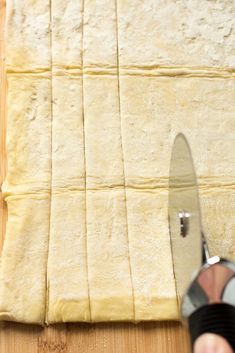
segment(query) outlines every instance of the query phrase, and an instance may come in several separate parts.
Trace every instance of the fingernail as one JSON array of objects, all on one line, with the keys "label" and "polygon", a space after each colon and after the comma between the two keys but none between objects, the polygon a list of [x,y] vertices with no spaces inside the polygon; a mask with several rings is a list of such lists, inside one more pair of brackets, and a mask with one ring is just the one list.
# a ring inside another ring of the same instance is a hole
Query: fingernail
[{"label": "fingernail", "polygon": [[218,347],[213,339],[210,339],[210,336],[205,336],[207,337],[200,337],[195,343],[194,349],[194,353],[218,353]]},{"label": "fingernail", "polygon": [[228,343],[223,337],[212,334],[206,334],[204,335],[203,335],[197,339],[194,345],[194,353],[232,353],[233,351],[231,347]]}]

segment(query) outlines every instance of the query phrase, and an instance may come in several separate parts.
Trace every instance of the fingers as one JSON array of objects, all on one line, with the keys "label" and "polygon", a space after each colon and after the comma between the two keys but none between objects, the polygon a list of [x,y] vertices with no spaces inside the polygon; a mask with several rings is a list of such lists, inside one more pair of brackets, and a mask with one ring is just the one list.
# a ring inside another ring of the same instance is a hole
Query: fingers
[{"label": "fingers", "polygon": [[234,353],[231,347],[223,337],[213,334],[204,334],[197,338],[197,339],[194,344],[194,353]]}]

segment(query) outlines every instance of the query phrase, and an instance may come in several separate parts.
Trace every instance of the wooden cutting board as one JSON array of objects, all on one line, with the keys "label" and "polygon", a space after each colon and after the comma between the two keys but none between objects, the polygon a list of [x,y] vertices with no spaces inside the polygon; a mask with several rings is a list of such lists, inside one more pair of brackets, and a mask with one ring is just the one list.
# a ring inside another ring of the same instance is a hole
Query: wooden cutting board
[{"label": "wooden cutting board", "polygon": [[[0,323],[0,353],[7,353],[89,353],[148,353],[184,353],[189,352],[188,338],[186,331],[179,323],[173,322],[151,322],[147,323],[133,324],[122,323],[86,324],[64,324],[43,328],[31,325],[26,325],[14,323]],[[0,184],[2,184],[6,170],[5,138],[6,134],[6,78],[4,70],[4,43],[3,39],[4,31],[5,0],[0,0],[0,95]],[[1,250],[4,238],[7,213],[6,206],[0,192],[0,248]]]}]

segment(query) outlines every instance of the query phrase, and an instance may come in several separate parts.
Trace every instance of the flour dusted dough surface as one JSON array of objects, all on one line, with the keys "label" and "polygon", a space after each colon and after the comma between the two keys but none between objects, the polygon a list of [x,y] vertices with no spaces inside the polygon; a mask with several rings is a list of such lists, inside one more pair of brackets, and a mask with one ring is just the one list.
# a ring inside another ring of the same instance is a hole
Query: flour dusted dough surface
[{"label": "flour dusted dough surface", "polygon": [[56,0],[52,0],[51,3],[52,35],[51,39],[52,41],[52,46],[51,50],[52,58],[52,62],[53,66],[58,67],[77,67],[81,68],[82,62],[82,33],[83,19],[82,15],[83,7],[83,1],[79,0],[78,1]]},{"label": "flour dusted dough surface", "polygon": [[118,6],[120,49],[120,64],[131,68],[140,66],[144,67],[149,66],[156,66],[160,65],[164,66],[199,67],[235,67],[235,60],[234,45],[235,37],[234,28],[235,20],[234,16],[235,10],[235,4],[233,0],[221,0],[217,2],[209,1],[202,1],[201,6],[198,6],[198,2],[191,0],[186,1],[182,0],[178,1],[150,0],[146,1],[138,0],[121,0],[117,2]]},{"label": "flour dusted dough surface", "polygon": [[[205,187],[200,187],[201,203],[201,208],[203,216],[203,223],[205,234],[207,234],[208,241],[210,248],[211,254],[218,254],[222,257],[226,257],[234,260],[235,246],[234,247],[235,239],[235,221],[234,217],[235,205],[234,184],[228,182],[225,186],[217,184],[217,186],[209,188]],[[213,217],[216,221],[212,222],[210,221]]]},{"label": "flour dusted dough surface", "polygon": [[85,72],[88,70],[94,70],[101,71],[105,68],[113,68],[115,74],[117,71],[117,31],[116,10],[115,1],[103,0],[98,1],[94,0],[90,0],[84,4],[84,30],[83,53],[84,54],[83,61]]},{"label": "flour dusted dough surface", "polygon": [[171,257],[167,216],[168,178],[171,147],[175,136],[180,130],[189,138],[199,180],[204,225],[212,252],[235,258],[233,221],[235,158],[233,151],[234,141],[235,86],[234,75],[234,6],[233,1],[206,2],[199,10],[194,1],[127,1],[121,0],[57,1],[20,1],[8,0],[7,8],[8,129],[8,172],[3,188],[8,206],[8,219],[6,237],[1,257],[0,274],[0,318],[15,321],[43,323],[74,321],[131,321],[173,319],[178,318]]},{"label": "flour dusted dough surface", "polygon": [[129,262],[127,238],[127,229],[125,207],[125,196],[122,190],[87,191],[87,229],[89,277],[90,289],[91,311],[91,317],[93,321],[113,321],[134,320],[133,296]]},{"label": "flour dusted dough surface", "polygon": [[85,203],[85,191],[72,192],[60,191],[52,193],[51,218],[48,269],[48,292],[47,315],[46,321],[49,323],[55,322],[78,321],[90,321],[90,314],[88,296],[87,267],[86,265],[85,236],[86,232]]},{"label": "flour dusted dough surface", "polygon": [[166,188],[153,190],[146,188],[136,188],[136,190],[128,187],[127,192],[128,226],[129,232],[130,254],[132,261],[132,273],[134,286],[135,306],[135,317],[136,321],[143,320],[143,315],[146,320],[156,320],[155,312],[164,320],[175,318],[176,311],[174,282],[172,281],[171,264],[170,246],[168,234],[167,207],[167,192]]},{"label": "flour dusted dough surface", "polygon": [[[191,145],[197,173],[199,177],[216,178],[219,184],[228,179],[232,182],[235,174],[235,159],[233,146],[235,139],[234,132],[235,126],[234,111],[235,79],[192,77],[185,78],[177,77],[151,77],[145,76],[135,77],[122,76],[121,81],[121,94],[122,98],[121,111],[123,123],[123,143],[126,162],[126,178],[128,185],[133,186],[139,184],[148,187],[154,186],[168,176],[171,149],[175,134],[181,131],[188,137]],[[207,186],[211,186],[209,180]]]},{"label": "flour dusted dough surface", "polygon": [[34,323],[43,324],[45,319],[46,287],[46,268],[49,226],[50,206],[50,199],[48,194],[40,194],[36,195],[10,196],[6,198],[9,216],[7,224],[5,240],[2,252],[1,259],[0,278],[1,282],[0,289],[0,320],[18,321],[28,323]]},{"label": "flour dusted dough surface", "polygon": [[51,100],[50,77],[47,75],[38,75],[30,74],[26,75],[12,74],[8,74],[8,90],[7,103],[8,107],[7,128],[7,146],[8,168],[8,173],[4,183],[3,191],[7,194],[39,193],[45,191],[49,192],[51,177]]},{"label": "flour dusted dough surface", "polygon": [[10,71],[37,71],[48,70],[50,66],[50,4],[49,0],[38,1],[30,0],[23,0],[19,1],[15,0],[7,0],[6,3],[7,7],[6,20],[6,69]]}]

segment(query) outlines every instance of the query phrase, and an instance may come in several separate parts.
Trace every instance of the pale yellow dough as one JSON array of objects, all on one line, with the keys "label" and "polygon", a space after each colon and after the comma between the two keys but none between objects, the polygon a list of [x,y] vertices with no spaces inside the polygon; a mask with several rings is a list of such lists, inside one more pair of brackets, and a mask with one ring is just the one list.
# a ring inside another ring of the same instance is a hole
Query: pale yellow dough
[{"label": "pale yellow dough", "polygon": [[5,240],[1,256],[0,279],[0,319],[14,321],[43,324],[45,320],[46,288],[46,268],[48,244],[50,205],[50,198],[48,194],[42,194],[38,195],[10,196],[6,198],[8,209],[8,219]]},{"label": "pale yellow dough", "polygon": [[8,77],[8,87],[7,104],[8,108],[7,121],[7,148],[8,172],[3,187],[4,195],[18,194],[50,192],[51,174],[51,93],[50,75],[38,75],[30,74],[26,75],[10,74]]},{"label": "pale yellow dough", "polygon": [[[217,179],[218,184],[228,181],[234,184],[235,166],[234,141],[235,121],[234,117],[235,103],[235,79],[193,77],[189,78],[153,77],[143,76],[139,77],[121,76],[121,111],[123,131],[123,144],[126,168],[126,182],[130,186],[154,187],[163,182],[162,177],[168,177],[171,150],[173,141],[177,132],[183,132],[189,140],[198,176]],[[209,179],[207,187],[211,186]]]},{"label": "pale yellow dough", "polygon": [[51,21],[52,30],[51,34],[52,46],[51,51],[52,59],[52,63],[54,67],[71,68],[81,68],[82,62],[82,45],[83,7],[83,1],[81,0],[75,1],[69,0],[51,0]]},{"label": "pale yellow dough", "polygon": [[235,178],[234,131],[235,127],[234,34],[234,5],[232,1],[209,2],[200,8],[192,1],[119,0],[80,1],[68,0],[31,0],[17,1],[9,0],[7,6],[7,26],[8,114],[7,141],[8,172],[3,188],[8,207],[7,231],[0,264],[0,319],[44,324],[74,321],[125,321],[179,319],[174,283],[167,214],[168,206],[168,176],[172,143],[177,132],[183,132],[189,140],[199,181],[204,227],[212,253],[235,258],[234,219]]},{"label": "pale yellow dough", "polygon": [[131,69],[139,67],[158,67],[159,65],[164,67],[200,67],[209,68],[216,67],[220,68],[224,67],[235,68],[235,57],[234,48],[235,34],[234,30],[235,24],[235,4],[233,0],[224,0],[216,2],[212,1],[203,1],[199,7],[198,2],[194,0],[167,1],[163,0],[117,0],[120,50],[120,63],[122,67],[127,67]]},{"label": "pale yellow dough", "polygon": [[40,1],[36,0],[6,0],[6,28],[5,32],[6,44],[6,70],[11,71],[27,72],[30,71],[38,72],[40,71],[49,70],[51,63],[50,44],[51,46],[50,33],[50,0],[44,0]]}]

